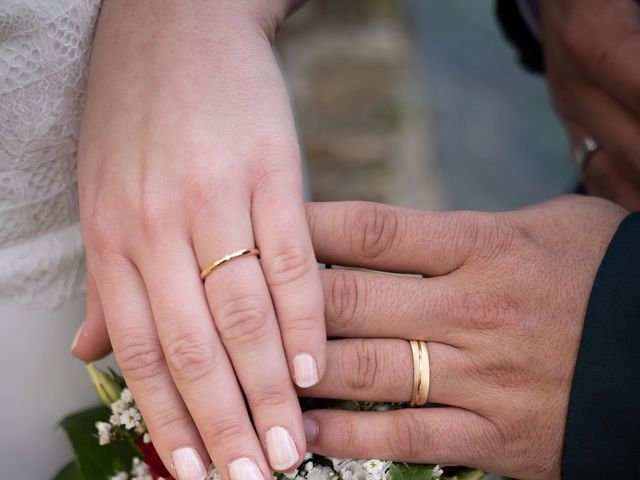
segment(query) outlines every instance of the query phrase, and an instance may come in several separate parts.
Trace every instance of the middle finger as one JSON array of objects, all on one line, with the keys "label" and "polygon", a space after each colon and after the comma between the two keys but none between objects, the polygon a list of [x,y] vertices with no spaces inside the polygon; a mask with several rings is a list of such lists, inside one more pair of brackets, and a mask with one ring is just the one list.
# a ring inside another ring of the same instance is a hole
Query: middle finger
[{"label": "middle finger", "polygon": [[465,293],[453,276],[430,278],[418,278],[377,272],[337,269],[321,270],[321,276],[325,298],[327,333],[330,337],[360,337],[369,338],[378,337],[412,339],[424,339],[456,345],[462,335],[459,318],[473,308],[467,306],[473,301],[472,296]]}]

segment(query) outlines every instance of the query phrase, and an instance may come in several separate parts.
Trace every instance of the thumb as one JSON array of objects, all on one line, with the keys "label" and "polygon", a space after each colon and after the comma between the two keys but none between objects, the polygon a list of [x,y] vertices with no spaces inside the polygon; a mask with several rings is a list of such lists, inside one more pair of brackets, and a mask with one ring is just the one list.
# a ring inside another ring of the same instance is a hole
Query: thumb
[{"label": "thumb", "polygon": [[90,271],[87,276],[87,296],[86,315],[85,320],[78,330],[71,346],[71,352],[74,357],[86,361],[93,361],[101,358],[107,355],[111,350],[111,346],[107,331],[105,318],[95,281]]}]

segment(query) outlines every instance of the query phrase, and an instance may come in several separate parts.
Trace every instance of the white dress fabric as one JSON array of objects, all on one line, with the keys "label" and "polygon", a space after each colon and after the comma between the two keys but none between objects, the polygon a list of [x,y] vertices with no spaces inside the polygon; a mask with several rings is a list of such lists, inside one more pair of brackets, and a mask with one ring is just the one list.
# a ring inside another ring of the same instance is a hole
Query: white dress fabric
[{"label": "white dress fabric", "polygon": [[80,117],[88,61],[100,0],[1,0],[0,5],[0,297],[16,298],[28,304],[50,307],[60,306],[68,299],[82,292],[84,282],[82,242],[78,225],[78,208],[76,178],[76,156]]},{"label": "white dress fabric", "polygon": [[83,249],[79,227],[76,179],[76,156],[80,118],[87,66],[100,0],[0,0],[0,393],[0,478],[15,480],[48,480],[71,456],[65,436],[55,426],[68,413],[98,402],[97,397],[81,362],[71,358],[68,349],[75,332],[84,318],[84,284]]}]

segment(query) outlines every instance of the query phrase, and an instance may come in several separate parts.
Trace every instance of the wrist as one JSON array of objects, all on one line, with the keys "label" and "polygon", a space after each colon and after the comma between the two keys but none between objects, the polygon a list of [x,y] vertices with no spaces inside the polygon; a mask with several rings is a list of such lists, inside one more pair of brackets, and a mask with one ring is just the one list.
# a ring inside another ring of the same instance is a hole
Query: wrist
[{"label": "wrist", "polygon": [[[288,16],[290,15],[306,2],[306,0],[273,0],[269,1],[257,0],[248,0],[239,2],[236,0],[229,0],[221,7],[219,7],[221,11],[226,12],[238,19],[239,23],[245,27],[256,30],[272,42],[276,34]],[[225,20],[224,14],[220,19]]]}]

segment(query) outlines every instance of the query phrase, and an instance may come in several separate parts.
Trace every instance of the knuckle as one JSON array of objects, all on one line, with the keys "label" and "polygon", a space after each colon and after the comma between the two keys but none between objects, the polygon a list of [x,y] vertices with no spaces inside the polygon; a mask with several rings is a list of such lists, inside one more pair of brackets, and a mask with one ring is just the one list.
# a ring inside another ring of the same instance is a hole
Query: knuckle
[{"label": "knuckle", "polygon": [[264,408],[266,410],[278,410],[289,406],[292,400],[291,393],[281,386],[277,385],[271,385],[250,395],[250,400],[252,404],[260,408]]},{"label": "knuckle", "polygon": [[202,432],[202,436],[204,443],[214,451],[221,449],[228,449],[229,445],[241,445],[245,440],[247,432],[241,422],[234,418],[223,419],[223,417],[216,417],[216,419],[204,428]]},{"label": "knuckle", "polygon": [[[191,420],[181,409],[175,408],[167,408],[160,411],[154,416],[148,419],[151,427],[161,434],[175,436],[175,432],[186,431],[191,427]],[[145,415],[145,422],[147,419]]]},{"label": "knuckle", "polygon": [[504,388],[516,387],[522,385],[521,372],[515,366],[508,362],[495,361],[485,361],[481,362],[475,367],[476,378],[482,385]]},{"label": "knuckle", "polygon": [[168,342],[165,351],[167,363],[173,374],[181,381],[188,383],[193,383],[198,381],[211,375],[216,365],[216,361],[213,345],[205,341],[202,336],[195,333],[183,333]]},{"label": "knuckle", "polygon": [[351,239],[350,244],[351,252],[354,258],[371,259],[383,256],[391,251],[399,236],[401,227],[399,216],[393,209],[382,205],[365,203],[356,205],[348,216],[352,221],[345,224],[345,235]]},{"label": "knuckle", "polygon": [[274,195],[278,195],[278,189],[273,189],[274,185],[286,184],[290,175],[290,170],[285,167],[292,164],[288,161],[282,163],[282,159],[298,161],[300,153],[296,142],[291,142],[288,134],[283,131],[272,131],[267,134],[258,135],[247,151],[247,157],[256,159],[259,168],[252,170],[250,179],[255,191],[267,201],[272,200]]},{"label": "knuckle", "polygon": [[142,235],[151,246],[166,237],[166,232],[170,231],[169,224],[177,216],[173,214],[170,204],[154,195],[143,195],[139,200],[135,213],[138,227]]},{"label": "knuckle", "polygon": [[434,234],[443,234],[452,240],[447,246],[447,249],[452,259],[457,259],[459,263],[464,263],[468,258],[477,253],[484,243],[483,232],[481,226],[482,214],[478,212],[454,212],[450,214],[444,214],[440,217],[441,221],[437,233],[432,229],[420,232],[424,238],[434,238]]},{"label": "knuckle", "polygon": [[510,223],[503,217],[493,214],[478,213],[473,215],[473,219],[466,222],[468,231],[466,232],[471,235],[473,239],[473,249],[477,257],[493,258],[497,255],[503,255],[506,249],[511,245],[513,238],[514,230],[510,227]]},{"label": "knuckle", "polygon": [[241,297],[231,298],[221,310],[219,315],[215,316],[217,326],[223,341],[238,345],[252,345],[264,338],[267,334],[269,324],[267,310],[257,298],[248,295]]},{"label": "knuckle", "polygon": [[355,341],[353,350],[355,358],[344,359],[341,368],[346,386],[353,391],[369,391],[375,386],[377,376],[379,369],[379,360],[377,351],[373,342],[367,339],[360,339]]},{"label": "knuckle", "polygon": [[81,221],[84,240],[88,247],[99,253],[114,250],[117,242],[117,235],[115,226],[110,216],[99,211],[95,211],[91,213],[82,214]]},{"label": "knuckle", "polygon": [[337,331],[343,333],[348,332],[354,323],[361,305],[366,303],[366,290],[359,280],[357,275],[350,274],[343,270],[335,269],[332,273],[332,282],[328,294],[327,302],[334,313],[334,326]]},{"label": "knuckle", "polygon": [[196,222],[209,222],[211,218],[215,216],[216,210],[216,206],[223,205],[230,199],[237,195],[237,191],[233,189],[233,185],[229,182],[223,181],[210,175],[189,175],[184,181],[185,187],[182,192],[185,208],[192,220],[191,228],[194,228]]},{"label": "knuckle", "polygon": [[478,331],[493,331],[501,328],[507,325],[509,320],[512,316],[511,313],[514,308],[514,302],[494,288],[490,291],[478,290],[471,291],[464,293],[461,301],[455,302],[453,315],[457,319],[468,328]]},{"label": "knuckle", "polygon": [[164,363],[164,357],[160,346],[156,343],[144,340],[144,335],[133,334],[128,336],[126,341],[114,343],[118,346],[116,350],[116,354],[120,367],[127,378],[131,381],[137,381],[150,378],[158,377],[161,373]]},{"label": "knuckle", "polygon": [[268,281],[271,287],[277,287],[281,285],[286,285],[298,282],[310,273],[316,268],[314,258],[298,247],[284,248],[280,253],[275,255],[266,262],[267,276]]},{"label": "knuckle", "polygon": [[392,458],[400,460],[406,459],[407,460],[424,457],[425,453],[429,451],[429,447],[432,443],[431,432],[423,420],[418,415],[414,415],[409,411],[410,414],[400,414],[395,417],[395,421],[391,430],[391,434],[388,438],[388,449],[392,454]]}]

